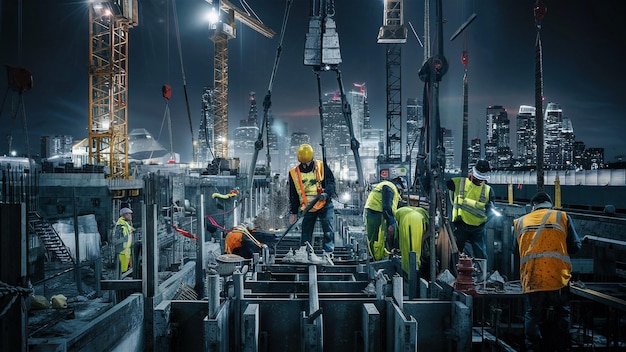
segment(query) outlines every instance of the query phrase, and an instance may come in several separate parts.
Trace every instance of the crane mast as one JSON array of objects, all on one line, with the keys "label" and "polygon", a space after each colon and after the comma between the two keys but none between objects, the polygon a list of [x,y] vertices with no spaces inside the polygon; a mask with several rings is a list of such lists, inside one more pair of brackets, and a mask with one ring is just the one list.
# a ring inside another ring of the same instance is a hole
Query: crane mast
[{"label": "crane mast", "polygon": [[386,87],[387,103],[387,130],[386,151],[387,161],[401,161],[402,157],[401,149],[402,145],[402,127],[401,118],[402,114],[401,91],[401,44],[405,43],[407,39],[407,29],[404,24],[403,17],[403,0],[385,0],[384,7],[383,25],[379,31],[377,42],[382,44],[386,44],[386,75],[387,83]]},{"label": "crane mast", "polygon": [[214,44],[214,80],[215,98],[214,121],[214,154],[215,158],[228,158],[228,86],[229,82],[228,75],[228,41],[236,37],[235,19],[268,38],[273,38],[275,32],[266,26],[260,21],[237,7],[227,0],[205,0],[209,3],[215,5],[216,9],[224,14],[222,20],[211,24],[210,28],[211,32],[210,38]]},{"label": "crane mast", "polygon": [[89,12],[90,61],[89,66],[89,162],[95,165],[103,165],[109,169],[108,178],[123,179],[129,178],[128,167],[128,118],[127,114],[128,94],[128,30],[137,24],[137,0],[126,0],[122,1],[105,0],[91,2]]}]

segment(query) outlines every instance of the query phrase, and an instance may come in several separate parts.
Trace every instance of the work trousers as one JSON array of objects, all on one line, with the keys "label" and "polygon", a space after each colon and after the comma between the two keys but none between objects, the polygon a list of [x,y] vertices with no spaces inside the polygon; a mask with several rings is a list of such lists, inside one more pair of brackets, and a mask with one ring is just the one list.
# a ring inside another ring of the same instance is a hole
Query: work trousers
[{"label": "work trousers", "polygon": [[334,231],[333,227],[334,215],[334,207],[330,199],[323,208],[315,212],[308,212],[303,214],[302,221],[302,232],[300,244],[302,246],[307,241],[313,246],[312,238],[316,221],[319,219],[323,232],[323,250],[330,253],[334,251]]},{"label": "work trousers", "polygon": [[565,286],[559,290],[534,292],[524,294],[525,310],[525,342],[527,350],[538,351],[567,351],[571,346],[571,340],[569,332],[570,320],[569,291],[569,287]]},{"label": "work trousers", "polygon": [[487,259],[487,254],[485,240],[485,223],[477,226],[469,225],[461,221],[453,223],[454,229],[454,234],[459,252],[463,252],[466,242],[470,242],[473,256],[475,258]]}]

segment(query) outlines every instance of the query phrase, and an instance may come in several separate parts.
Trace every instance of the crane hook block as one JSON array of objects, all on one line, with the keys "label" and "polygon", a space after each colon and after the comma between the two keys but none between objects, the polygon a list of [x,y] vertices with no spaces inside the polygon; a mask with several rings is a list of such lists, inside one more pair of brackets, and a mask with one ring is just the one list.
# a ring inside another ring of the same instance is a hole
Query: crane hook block
[{"label": "crane hook block", "polygon": [[8,86],[13,90],[21,94],[33,88],[33,81],[31,72],[24,68],[18,67],[13,67],[5,65],[7,72]]},{"label": "crane hook block", "polygon": [[171,86],[166,84],[162,86],[162,94],[165,99],[169,100],[171,97]]}]

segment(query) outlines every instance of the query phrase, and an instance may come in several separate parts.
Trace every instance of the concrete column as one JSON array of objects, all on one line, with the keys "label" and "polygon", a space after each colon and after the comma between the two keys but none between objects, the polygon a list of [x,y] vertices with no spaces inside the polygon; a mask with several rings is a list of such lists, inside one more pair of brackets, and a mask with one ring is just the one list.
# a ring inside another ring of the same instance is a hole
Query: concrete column
[{"label": "concrete column", "polygon": [[[0,258],[0,282],[15,287],[26,287],[27,263],[26,214],[25,203],[17,204],[0,204],[0,247],[2,251]],[[27,341],[28,337],[27,328],[28,319],[27,312],[22,310],[25,300],[23,294],[18,294],[17,298],[0,321],[0,351],[27,351]]]}]

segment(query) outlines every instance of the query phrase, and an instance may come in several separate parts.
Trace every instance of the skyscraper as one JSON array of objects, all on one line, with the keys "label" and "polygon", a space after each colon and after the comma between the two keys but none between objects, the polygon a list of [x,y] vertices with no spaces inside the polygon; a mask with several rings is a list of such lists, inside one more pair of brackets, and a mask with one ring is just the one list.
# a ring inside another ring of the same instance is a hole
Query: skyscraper
[{"label": "skyscraper", "polygon": [[536,118],[535,114],[536,110],[535,106],[521,105],[517,117],[517,158],[520,166],[524,167],[535,166],[536,164]]},{"label": "skyscraper", "polygon": [[[235,128],[234,145],[234,154],[240,159],[240,165],[247,169],[249,169],[253,154],[255,151],[255,143],[259,135],[258,116],[258,111],[254,92],[250,92],[250,105],[248,115],[245,119],[240,120],[239,127]],[[257,166],[260,160],[264,160],[264,155],[263,151],[259,151],[259,155],[257,155]]]},{"label": "skyscraper", "polygon": [[350,141],[350,136],[347,124],[343,115],[341,99],[337,92],[329,97],[329,99],[323,103],[323,112],[322,114],[324,121],[323,131],[326,159],[328,165],[339,180],[350,177],[349,172],[348,155],[351,156]]},{"label": "skyscraper", "polygon": [[58,135],[54,136],[41,136],[41,158],[48,158],[56,156],[63,156],[68,158],[71,157],[72,151],[73,140],[73,136],[67,135]]},{"label": "skyscraper", "polygon": [[[299,146],[304,143],[311,144],[310,134],[302,132],[293,132],[291,136],[289,144],[287,159],[287,171],[299,163],[297,159],[297,151]],[[315,158],[321,160],[321,155],[316,152],[315,153]],[[315,147],[313,144],[312,146],[315,151]]]},{"label": "skyscraper", "polygon": [[454,150],[454,138],[452,134],[452,130],[444,128],[442,128],[442,133],[443,147],[445,151],[445,170],[451,170],[455,169]]},{"label": "skyscraper", "polygon": [[[475,164],[476,166],[477,161],[481,159],[482,149],[481,144],[481,140],[477,137],[476,137],[471,140],[470,145],[470,150],[468,164],[469,169],[471,169]],[[462,172],[466,172],[468,170],[461,170]]]},{"label": "skyscraper", "polygon": [[421,102],[414,98],[409,98],[407,101],[407,124],[406,122],[407,130],[407,153],[412,160],[415,161],[420,150],[419,141],[420,132],[424,125],[423,108]]},{"label": "skyscraper", "polygon": [[510,131],[508,113],[504,107],[498,105],[494,106],[488,106],[486,115],[487,131],[487,141],[485,145],[485,158],[490,164],[492,168],[499,169],[507,168],[512,166],[512,153],[510,147]]},{"label": "skyscraper", "polygon": [[215,92],[213,87],[204,87],[203,89],[201,111],[201,117],[198,135],[198,144],[195,148],[194,153],[194,159],[199,165],[204,166],[213,159],[213,140],[214,136],[213,129],[215,102]]},{"label": "skyscraper", "polygon": [[548,102],[544,115],[544,165],[546,169],[558,170],[574,168],[574,145],[574,133],[572,124],[570,119],[563,116],[563,111],[558,103]]}]

